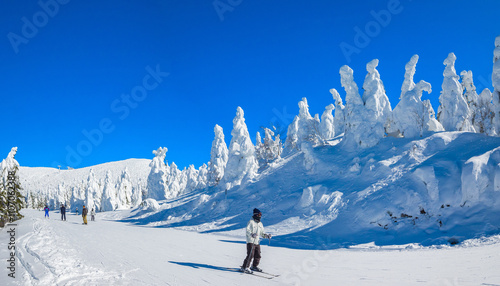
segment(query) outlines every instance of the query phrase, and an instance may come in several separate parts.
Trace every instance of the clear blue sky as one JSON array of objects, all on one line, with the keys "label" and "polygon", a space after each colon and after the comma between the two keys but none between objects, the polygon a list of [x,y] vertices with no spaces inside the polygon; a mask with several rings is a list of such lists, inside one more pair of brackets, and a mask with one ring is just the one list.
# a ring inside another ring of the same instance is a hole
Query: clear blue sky
[{"label": "clear blue sky", "polygon": [[[253,141],[260,126],[268,126],[273,122],[286,127],[298,112],[297,102],[303,97],[308,97],[311,113],[322,113],[325,106],[333,102],[328,89],[337,88],[344,99],[338,71],[342,65],[349,64],[360,87],[366,74],[365,64],[376,57],[380,60],[379,69],[393,109],[398,102],[405,64],[413,54],[420,54],[415,81],[423,79],[431,83],[434,91],[429,95],[424,94],[423,99],[430,98],[436,111],[442,81],[443,61],[450,51],[457,55],[456,71],[473,70],[476,85],[480,88],[491,87],[492,57],[495,37],[500,34],[500,0],[473,1],[390,0],[378,1],[292,1],[236,0],[114,1],[40,0],[46,7],[40,6],[37,1],[10,0],[0,3],[1,36],[0,47],[1,122],[0,157],[4,158],[13,146],[19,146],[17,158],[22,166],[64,166],[81,167],[130,158],[153,158],[152,151],[160,146],[168,146],[167,160],[176,162],[181,168],[193,164],[197,167],[209,160],[214,124],[222,125],[228,143],[237,106],[242,106]],[[347,57],[340,47],[347,44],[356,50]],[[85,129],[94,135],[90,141],[83,133]],[[133,93],[136,99],[123,97]],[[69,150],[74,150],[78,156],[72,156]],[[360,29],[368,38],[359,36]],[[103,134],[97,137],[96,129]]]}]

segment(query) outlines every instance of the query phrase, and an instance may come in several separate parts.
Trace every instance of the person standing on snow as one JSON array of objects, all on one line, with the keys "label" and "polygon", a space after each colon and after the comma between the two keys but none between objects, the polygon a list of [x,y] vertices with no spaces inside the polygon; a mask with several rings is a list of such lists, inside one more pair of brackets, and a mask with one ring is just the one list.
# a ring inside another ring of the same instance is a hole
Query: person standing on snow
[{"label": "person standing on snow", "polygon": [[79,214],[78,207],[76,207],[76,215],[78,215]]},{"label": "person standing on snow", "polygon": [[45,217],[48,218],[49,218],[49,208],[46,204],[44,209],[45,213]]},{"label": "person standing on snow", "polygon": [[65,213],[66,209],[64,205],[65,204],[61,204],[60,210],[61,214],[61,220],[66,221],[66,217]]},{"label": "person standing on snow", "polygon": [[83,222],[83,224],[87,225],[87,215],[88,211],[86,207],[85,206],[84,204],[82,208],[82,215],[84,224]]},{"label": "person standing on snow", "polygon": [[92,208],[91,213],[91,221],[95,221],[95,214],[96,214],[94,210],[94,208]]},{"label": "person standing on snow", "polygon": [[[262,272],[262,269],[258,268],[259,263],[261,258],[261,254],[260,243],[259,244],[260,237],[265,238],[270,238],[273,236],[271,234],[267,234],[264,232],[264,228],[261,221],[262,214],[259,209],[255,208],[253,211],[252,219],[248,223],[246,229],[247,255],[240,270],[242,272],[248,273],[252,273],[253,271]],[[249,268],[251,260],[253,259],[253,263],[251,268]]]}]

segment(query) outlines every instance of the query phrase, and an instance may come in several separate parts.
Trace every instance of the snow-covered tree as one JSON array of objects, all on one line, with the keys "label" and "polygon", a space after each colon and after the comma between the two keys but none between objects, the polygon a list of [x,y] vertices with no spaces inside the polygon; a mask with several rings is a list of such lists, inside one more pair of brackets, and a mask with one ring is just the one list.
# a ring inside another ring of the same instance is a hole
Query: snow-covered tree
[{"label": "snow-covered tree", "polygon": [[102,192],[100,192],[100,188],[95,176],[94,172],[92,168],[90,168],[87,183],[85,195],[85,200],[84,204],[90,211],[92,208],[96,209],[96,207],[102,205],[100,204],[101,196],[98,195]]},{"label": "snow-covered tree", "polygon": [[245,123],[243,108],[239,107],[238,106],[235,118],[233,120],[233,129],[231,133],[232,137],[229,148],[229,154],[227,164],[224,173],[224,180],[232,186],[240,185],[244,179],[249,179],[254,177],[258,169],[258,163],[255,156],[255,149],[249,135],[248,129]]},{"label": "snow-covered tree", "polygon": [[429,83],[422,80],[416,84],[412,81],[416,70],[416,65],[418,61],[418,55],[414,55],[405,66],[405,78],[401,89],[402,91],[400,101],[392,112],[391,120],[388,125],[387,133],[397,137],[402,136],[409,138],[413,138],[421,136],[427,131],[435,132],[443,130],[442,126],[435,118],[435,113],[431,105],[429,100],[423,101],[421,99],[423,91],[430,93],[432,91]]},{"label": "snow-covered tree", "polygon": [[150,164],[151,170],[148,177],[147,184],[147,197],[157,200],[164,200],[167,196],[168,191],[169,193],[167,176],[168,172],[168,167],[165,163],[165,159],[168,149],[165,147],[161,147],[156,150],[152,152],[155,156]]},{"label": "snow-covered tree", "polygon": [[495,47],[494,52],[493,63],[492,81],[494,90],[492,96],[492,100],[494,116],[493,124],[496,134],[500,135],[500,35],[495,40]]},{"label": "snow-covered tree", "polygon": [[334,127],[335,136],[342,134],[345,130],[345,107],[342,102],[342,100],[339,93],[338,93],[336,89],[331,89],[330,92],[332,95],[335,105]]},{"label": "snow-covered tree", "polygon": [[324,111],[321,117],[320,128],[320,133],[324,140],[328,140],[334,138],[335,136],[334,118],[332,112],[335,107],[333,104],[329,104],[331,105],[326,106]]},{"label": "snow-covered tree", "polygon": [[104,182],[104,186],[103,195],[101,206],[101,211],[112,211],[117,209],[118,207],[118,203],[117,192],[115,187],[115,183],[112,178],[111,170],[107,170],[106,175]]},{"label": "snow-covered tree", "polygon": [[168,192],[166,195],[167,198],[171,198],[175,197],[181,193],[182,189],[181,183],[182,177],[183,175],[181,169],[180,171],[175,163],[176,162],[172,162],[169,169],[168,178]]},{"label": "snow-covered tree", "polygon": [[198,180],[197,178],[198,184],[197,189],[203,189],[207,187],[208,179],[208,166],[205,164],[203,164],[198,170]]},{"label": "snow-covered tree", "polygon": [[211,157],[208,168],[208,182],[209,186],[213,186],[217,185],[224,175],[224,171],[228,160],[228,149],[224,139],[224,135],[222,127],[216,125],[214,129],[215,137],[212,143],[211,153]]},{"label": "snow-covered tree", "polygon": [[198,181],[199,173],[197,169],[191,163],[188,168],[186,172],[186,186],[184,192],[190,192],[196,190],[198,186]]},{"label": "snow-covered tree", "polygon": [[267,167],[271,163],[280,158],[283,149],[279,134],[275,136],[274,132],[268,128],[264,128],[265,136],[264,143],[258,141],[256,148],[257,159],[259,163],[259,167],[261,170]]},{"label": "snow-covered tree", "polygon": [[443,73],[444,77],[441,94],[439,99],[440,105],[438,111],[437,119],[443,126],[446,131],[462,131],[475,132],[474,128],[471,121],[472,119],[472,115],[466,100],[463,95],[463,90],[462,86],[459,82],[459,77],[456,73],[455,66],[456,56],[451,52],[444,61],[445,69]]},{"label": "snow-covered tree", "polygon": [[463,91],[465,91],[464,95],[466,99],[470,109],[471,113],[471,121],[474,128],[476,132],[483,133],[489,135],[493,135],[494,131],[492,128],[492,121],[493,117],[492,102],[491,104],[492,99],[491,92],[487,89],[483,90],[480,96],[477,93],[476,88],[473,82],[473,76],[472,71],[461,71]]},{"label": "snow-covered tree", "polygon": [[131,207],[132,205],[132,185],[128,169],[126,166],[119,179],[117,191],[118,205],[118,209],[126,209]]},{"label": "snow-covered tree", "polygon": [[14,221],[23,217],[20,213],[20,210],[25,207],[25,199],[21,192],[22,189],[19,176],[19,164],[15,158],[17,151],[17,147],[13,147],[6,158],[0,163],[0,176],[1,174],[0,183],[0,227],[2,227],[5,223]]},{"label": "snow-covered tree", "polygon": [[365,109],[364,114],[365,119],[363,125],[367,125],[362,135],[362,141],[368,146],[373,146],[378,144],[379,140],[385,136],[387,126],[388,126],[390,117],[392,112],[389,100],[386,94],[384,86],[377,68],[379,62],[378,59],[374,59],[366,65],[367,73],[363,86],[364,91],[362,99]]},{"label": "snow-covered tree", "polygon": [[363,133],[366,131],[363,125],[364,123],[364,114],[365,110],[363,102],[359,94],[358,85],[354,82],[353,71],[349,66],[345,65],[340,68],[341,82],[341,86],[345,89],[346,95],[345,118],[345,132],[343,142],[344,146],[347,146],[351,148],[355,148],[359,146],[366,147],[365,143],[362,139]]},{"label": "snow-covered tree", "polygon": [[318,117],[313,118],[309,112],[309,106],[305,97],[298,103],[299,109],[299,115],[296,116],[293,121],[288,128],[287,137],[285,143],[285,153],[290,154],[296,150],[300,150],[302,142],[306,142],[310,143],[314,146],[315,145],[322,144],[323,140],[320,134],[319,127],[320,122]]}]

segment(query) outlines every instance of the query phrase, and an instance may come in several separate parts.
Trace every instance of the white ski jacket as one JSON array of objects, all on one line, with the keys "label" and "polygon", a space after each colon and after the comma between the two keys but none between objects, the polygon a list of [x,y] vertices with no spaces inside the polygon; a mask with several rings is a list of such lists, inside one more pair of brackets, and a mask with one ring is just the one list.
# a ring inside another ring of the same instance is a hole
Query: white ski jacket
[{"label": "white ski jacket", "polygon": [[[253,243],[257,245],[259,245],[259,237],[265,238],[267,236],[264,231],[264,227],[261,221],[257,223],[253,218],[248,222],[246,229],[246,242],[249,243]],[[252,238],[252,234],[256,233],[258,237]]]}]

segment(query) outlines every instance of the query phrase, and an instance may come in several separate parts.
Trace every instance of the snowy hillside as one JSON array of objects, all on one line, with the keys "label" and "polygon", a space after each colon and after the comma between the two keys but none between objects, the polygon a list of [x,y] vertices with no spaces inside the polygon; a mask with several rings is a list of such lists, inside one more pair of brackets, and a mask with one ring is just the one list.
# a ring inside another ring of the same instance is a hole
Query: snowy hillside
[{"label": "snowy hillside", "polygon": [[471,133],[457,132],[441,132],[416,140],[385,138],[377,146],[349,153],[343,151],[335,139],[329,142],[334,146],[310,147],[274,163],[252,181],[228,191],[215,187],[204,191],[198,191],[164,202],[158,211],[149,212],[138,210],[128,221],[138,224],[173,227],[204,232],[220,232],[228,235],[241,236],[252,209],[256,207],[262,210],[266,230],[276,235],[272,244],[297,248],[333,248],[354,244],[374,242],[378,245],[414,243],[431,244],[456,243],[468,238],[500,233],[500,138]]},{"label": "snowy hillside", "polygon": [[[149,164],[151,160],[143,159],[129,159],[127,160],[107,163],[85,168],[68,170],[60,170],[53,168],[42,168],[20,167],[20,175],[23,191],[28,197],[28,203],[31,204],[31,195],[36,202],[48,203],[52,209],[56,208],[60,202],[71,205],[73,211],[78,205],[87,201],[86,194],[89,184],[89,177],[91,170],[94,175],[94,182],[103,188],[107,173],[110,172],[110,180],[114,185],[119,186],[124,172],[127,171],[132,192],[136,192],[141,194],[146,187],[146,180],[150,170]],[[140,203],[140,200],[133,203]],[[34,207],[37,205],[29,205]]]}]

